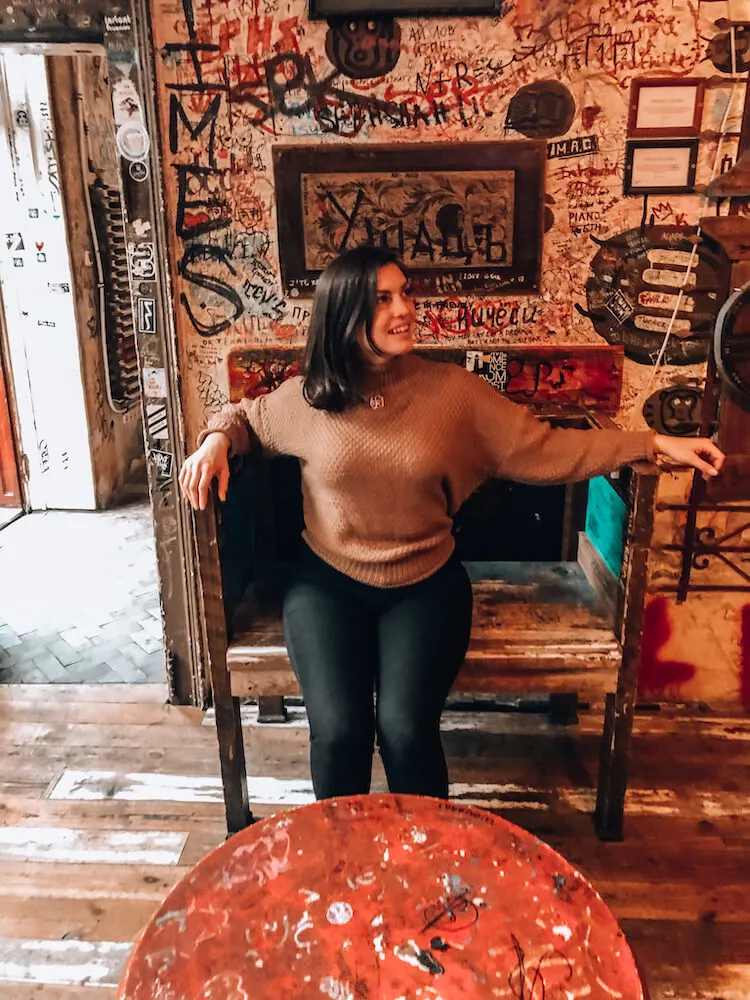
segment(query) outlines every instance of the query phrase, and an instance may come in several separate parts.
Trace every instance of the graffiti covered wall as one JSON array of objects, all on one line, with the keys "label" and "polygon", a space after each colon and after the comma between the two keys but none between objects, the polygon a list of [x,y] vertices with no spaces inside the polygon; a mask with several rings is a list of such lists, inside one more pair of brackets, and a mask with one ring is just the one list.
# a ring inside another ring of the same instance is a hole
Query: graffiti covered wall
[{"label": "graffiti covered wall", "polygon": [[[642,405],[656,390],[673,386],[696,399],[705,370],[709,330],[726,289],[729,267],[716,247],[703,243],[690,260],[696,224],[705,211],[701,187],[735,161],[743,105],[746,37],[734,45],[717,19],[726,15],[726,4],[693,0],[644,0],[633,6],[610,0],[508,1],[494,17],[348,20],[333,24],[308,19],[304,0],[233,0],[219,5],[206,0],[154,0],[152,8],[161,132],[185,419],[190,440],[230,395],[227,359],[237,348],[290,347],[303,344],[310,303],[307,293],[282,281],[278,234],[293,208],[289,200],[277,203],[273,151],[292,145],[341,149],[449,142],[456,145],[530,139],[546,148],[541,284],[532,294],[467,291],[459,279],[418,300],[419,338],[424,345],[494,348],[513,344],[547,347],[624,345],[623,400],[616,419],[622,426],[643,426]],[[665,77],[699,81],[695,118],[674,135],[689,135],[690,174],[682,191],[638,193],[653,157],[666,150],[633,150],[633,82]],[[363,231],[354,188],[346,201],[331,199],[329,217],[343,235]],[[446,231],[405,245],[405,261],[446,248]],[[475,251],[492,253],[492,236],[474,219]],[[654,377],[652,365],[671,321],[672,334],[665,364]],[[673,316],[677,288],[686,268],[693,268],[680,311]],[[722,689],[737,691],[737,674]]]}]

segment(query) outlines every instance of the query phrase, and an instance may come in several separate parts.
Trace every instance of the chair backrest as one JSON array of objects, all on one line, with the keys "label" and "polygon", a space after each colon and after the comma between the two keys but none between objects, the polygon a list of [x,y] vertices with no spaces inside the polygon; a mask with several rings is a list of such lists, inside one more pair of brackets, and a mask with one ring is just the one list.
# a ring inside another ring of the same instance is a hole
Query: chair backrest
[{"label": "chair backrest", "polygon": [[304,523],[303,519],[299,461],[287,456],[268,460],[254,454],[233,460],[226,502],[217,506],[218,524],[218,546],[223,585],[225,611],[228,623],[248,586],[252,581],[268,588],[283,584],[286,568],[297,552]]}]

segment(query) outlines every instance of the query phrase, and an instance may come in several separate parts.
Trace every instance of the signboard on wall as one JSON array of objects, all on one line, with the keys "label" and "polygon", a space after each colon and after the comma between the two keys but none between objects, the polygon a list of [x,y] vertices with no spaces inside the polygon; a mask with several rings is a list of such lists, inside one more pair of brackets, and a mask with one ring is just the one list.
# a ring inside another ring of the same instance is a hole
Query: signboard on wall
[{"label": "signboard on wall", "polygon": [[533,292],[539,289],[541,258],[544,166],[547,155],[546,144],[535,140],[481,143],[346,147],[334,146],[280,146],[273,150],[277,202],[284,210],[279,212],[279,247],[282,278],[286,291],[311,292],[321,271],[342,252],[363,244],[386,246],[398,254],[408,269],[414,291],[429,294],[448,292]]}]

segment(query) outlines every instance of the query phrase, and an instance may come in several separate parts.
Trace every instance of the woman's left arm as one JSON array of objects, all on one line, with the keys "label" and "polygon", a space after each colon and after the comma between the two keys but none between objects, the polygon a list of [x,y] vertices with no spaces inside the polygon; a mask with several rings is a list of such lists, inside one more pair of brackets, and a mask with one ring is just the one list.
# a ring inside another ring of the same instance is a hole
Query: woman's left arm
[{"label": "woman's left arm", "polygon": [[708,438],[684,438],[655,434],[653,443],[655,457],[663,456],[676,464],[691,466],[699,470],[705,480],[709,480],[719,474],[725,459],[724,453]]},{"label": "woman's left arm", "polygon": [[467,372],[463,378],[470,402],[473,438],[485,463],[486,475],[525,483],[554,484],[578,481],[613,471],[620,466],[643,459],[653,460],[661,456],[679,464],[697,467],[707,479],[717,474],[725,457],[709,439],[673,438],[650,431],[596,430],[556,428],[534,416],[525,405],[511,402],[482,379]]}]

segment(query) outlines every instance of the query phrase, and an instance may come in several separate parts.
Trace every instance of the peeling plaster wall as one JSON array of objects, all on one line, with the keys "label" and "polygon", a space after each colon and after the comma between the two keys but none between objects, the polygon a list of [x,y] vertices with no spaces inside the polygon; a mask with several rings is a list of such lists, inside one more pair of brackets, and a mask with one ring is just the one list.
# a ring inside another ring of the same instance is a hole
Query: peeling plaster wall
[{"label": "peeling plaster wall", "polygon": [[[381,40],[363,41],[358,27],[309,21],[302,0],[233,0],[219,5],[207,0],[155,0],[152,7],[163,162],[185,418],[190,441],[228,397],[227,354],[236,347],[301,345],[310,300],[285,294],[280,281],[277,216],[286,209],[275,201],[271,150],[285,144],[344,145],[481,141],[525,138],[508,125],[509,107],[521,88],[541,81],[566,87],[574,107],[569,122],[551,133],[538,123],[525,132],[553,143],[547,163],[546,218],[540,294],[472,297],[461,292],[418,301],[419,338],[424,344],[494,347],[505,345],[605,345],[592,321],[575,308],[587,306],[586,283],[599,240],[635,229],[642,221],[678,232],[706,214],[699,194],[623,196],[627,124],[632,80],[645,77],[700,77],[706,80],[696,180],[698,190],[710,180],[715,165],[727,168],[736,156],[736,137],[718,143],[716,136],[731,98],[728,128],[739,129],[745,84],[733,85],[721,56],[724,40],[714,20],[726,13],[724,5],[693,0],[647,0],[631,6],[615,0],[517,0],[493,18],[399,19],[384,29]],[[736,703],[739,696],[739,600],[713,597],[692,598],[681,608],[665,597],[671,632],[665,654],[679,660],[682,638],[701,630],[701,662],[692,676],[658,688],[667,697],[715,697]],[[694,363],[664,366],[652,381],[650,365],[626,357],[622,405],[616,420],[623,426],[644,427],[641,409],[647,394],[680,378],[700,384],[705,372],[705,354]],[[731,11],[736,19],[750,15],[750,4],[740,0]],[[556,141],[581,138],[563,151]],[[674,531],[659,520],[659,533]]]}]

